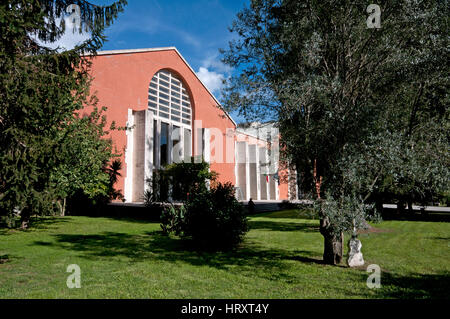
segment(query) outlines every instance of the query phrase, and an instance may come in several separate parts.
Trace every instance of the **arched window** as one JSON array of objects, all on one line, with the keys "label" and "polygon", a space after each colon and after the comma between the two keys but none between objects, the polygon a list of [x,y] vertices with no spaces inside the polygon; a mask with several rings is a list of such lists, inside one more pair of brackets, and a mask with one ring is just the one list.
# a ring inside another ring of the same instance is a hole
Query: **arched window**
[{"label": "arched window", "polygon": [[153,124],[153,160],[154,168],[158,169],[167,164],[180,161],[191,156],[192,152],[191,147],[191,141],[192,135],[191,131],[192,115],[191,101],[185,86],[182,81],[169,71],[161,70],[155,74],[151,81],[149,86],[148,103],[149,110],[153,112],[154,123]]}]

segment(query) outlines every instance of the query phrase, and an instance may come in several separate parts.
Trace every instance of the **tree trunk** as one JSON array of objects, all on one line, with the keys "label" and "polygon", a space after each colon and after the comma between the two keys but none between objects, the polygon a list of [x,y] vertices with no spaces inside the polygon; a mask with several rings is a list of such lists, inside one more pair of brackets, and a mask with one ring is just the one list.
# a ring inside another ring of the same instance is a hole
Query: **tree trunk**
[{"label": "tree trunk", "polygon": [[328,235],[324,235],[324,249],[323,260],[325,264],[333,265],[337,265],[341,263],[343,256],[343,235],[341,232],[340,236]]},{"label": "tree trunk", "polygon": [[[324,237],[324,249],[323,260],[325,264],[336,265],[341,263],[343,256],[343,243],[344,239],[342,231],[338,237],[330,231],[330,225],[328,217],[325,217],[320,220],[320,232]],[[321,194],[322,176],[318,176],[317,167],[317,159],[314,160],[313,175],[315,185],[317,198],[320,200],[321,198]]]},{"label": "tree trunk", "polygon": [[408,212],[410,215],[413,214],[413,204],[412,199],[408,199],[407,206],[408,204]]},{"label": "tree trunk", "polygon": [[383,201],[381,200],[377,200],[375,204],[376,210],[382,217],[383,215]]},{"label": "tree trunk", "polygon": [[330,230],[329,226],[329,222],[327,217],[320,220],[320,231],[324,238],[324,247],[323,260],[325,264],[333,265],[337,265],[341,263],[343,256],[343,243],[344,239],[342,231],[338,237]]},{"label": "tree trunk", "polygon": [[28,228],[30,219],[30,211],[29,213],[28,209],[24,208],[20,213],[21,217],[20,222],[21,220],[21,229],[25,230],[26,229]]},{"label": "tree trunk", "polygon": [[397,206],[397,214],[403,215],[405,210],[405,203],[403,199],[402,199],[398,201]]},{"label": "tree trunk", "polygon": [[316,190],[316,194],[318,199],[321,199],[321,192],[322,176],[318,176],[317,169],[317,159],[314,159],[313,176],[314,181]]},{"label": "tree trunk", "polygon": [[60,200],[57,201],[57,202],[60,209],[60,216],[64,217],[65,216],[66,204],[66,199],[65,197],[62,201],[62,205]]}]

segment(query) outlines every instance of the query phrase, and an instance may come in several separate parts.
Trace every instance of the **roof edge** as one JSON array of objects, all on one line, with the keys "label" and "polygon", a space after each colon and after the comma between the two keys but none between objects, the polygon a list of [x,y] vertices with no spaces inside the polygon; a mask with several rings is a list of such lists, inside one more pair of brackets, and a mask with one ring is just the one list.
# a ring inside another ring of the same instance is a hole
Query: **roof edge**
[{"label": "roof edge", "polygon": [[109,50],[101,51],[96,52],[96,55],[110,55],[121,54],[140,53],[148,52],[163,51],[173,50],[177,51],[176,47],[159,47],[157,48],[151,48],[131,49]]}]

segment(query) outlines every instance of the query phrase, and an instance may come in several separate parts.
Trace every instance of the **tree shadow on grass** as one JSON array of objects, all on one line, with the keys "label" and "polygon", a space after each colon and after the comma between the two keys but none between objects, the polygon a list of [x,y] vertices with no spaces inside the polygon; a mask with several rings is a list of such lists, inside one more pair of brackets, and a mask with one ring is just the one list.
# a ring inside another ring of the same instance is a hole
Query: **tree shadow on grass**
[{"label": "tree shadow on grass", "polygon": [[49,216],[33,216],[30,220],[28,228],[24,229],[20,229],[20,218],[15,218],[12,224],[15,226],[7,227],[4,223],[0,225],[0,235],[10,235],[19,232],[24,232],[38,230],[46,230],[54,228],[57,228],[59,224],[66,223],[72,221],[71,217]]},{"label": "tree shadow on grass", "polygon": [[312,233],[312,232],[316,233],[319,232],[319,227],[313,224],[308,223],[286,222],[282,222],[260,221],[254,221],[250,220],[249,225],[250,229],[264,229],[274,231],[298,231]]},{"label": "tree shadow on grass", "polygon": [[443,272],[436,274],[413,274],[405,275],[383,272],[381,278],[381,289],[376,290],[378,295],[383,298],[417,299],[450,299],[450,272]]},{"label": "tree shadow on grass", "polygon": [[4,236],[9,235],[12,233],[12,230],[8,228],[0,228],[0,236]]},{"label": "tree shadow on grass", "polygon": [[10,261],[10,256],[6,254],[4,255],[0,255],[0,264],[3,264]]},{"label": "tree shadow on grass", "polygon": [[441,237],[438,236],[434,237],[427,237],[427,239],[435,240],[444,241],[450,241],[450,237]]},{"label": "tree shadow on grass", "polygon": [[154,231],[139,235],[132,235],[124,233],[108,232],[93,235],[71,234],[54,234],[56,242],[35,241],[34,244],[38,246],[53,246],[78,252],[80,257],[95,260],[100,260],[104,257],[124,257],[129,258],[134,262],[158,260],[167,261],[173,263],[181,262],[197,266],[207,266],[222,270],[246,272],[271,280],[279,280],[291,281],[295,278],[286,273],[289,266],[285,261],[318,262],[316,260],[304,255],[304,259],[296,259],[301,251],[289,251],[278,249],[267,249],[248,240],[239,247],[231,251],[204,252],[196,250],[189,241],[163,235],[161,231]]},{"label": "tree shadow on grass", "polygon": [[288,259],[305,263],[309,264],[326,265],[323,260],[317,253],[309,251],[301,250],[295,250],[292,256],[287,258]]},{"label": "tree shadow on grass", "polygon": [[[105,258],[125,257],[130,259],[134,262],[142,262],[163,261],[173,263],[186,263],[196,266],[205,266],[236,273],[243,275],[255,276],[266,280],[281,281],[288,283],[297,283],[298,279],[292,271],[292,265],[289,261],[299,262],[306,265],[314,265],[320,267],[336,267],[323,264],[317,253],[313,251],[297,250],[269,249],[251,241],[247,240],[235,250],[222,252],[205,252],[195,250],[189,242],[163,235],[160,230],[137,235],[113,232],[105,232],[93,235],[73,234],[57,234],[53,235],[56,240],[51,242],[37,241],[33,243],[38,246],[52,246],[78,252],[80,257],[101,262]],[[401,275],[383,271],[381,279],[382,288],[376,290],[372,297],[381,298],[404,298],[408,299],[429,298],[449,298],[450,277],[448,273],[432,275],[413,274]],[[353,281],[366,282],[368,275],[364,269],[349,274]],[[348,290],[343,282],[343,288],[349,296],[356,292],[358,296],[361,292]]]},{"label": "tree shadow on grass", "polygon": [[50,217],[33,217],[30,221],[29,230],[46,230],[52,228],[56,228],[51,226],[58,226],[61,224],[73,221],[74,220],[70,217],[52,216]]},{"label": "tree shadow on grass", "polygon": [[287,209],[289,210],[284,210],[272,212],[266,212],[260,213],[253,215],[256,217],[261,217],[275,219],[301,219],[318,220],[318,215],[314,213],[311,209]]},{"label": "tree shadow on grass", "polygon": [[138,223],[159,222],[162,209],[158,206],[147,207],[145,206],[140,206],[115,205],[112,204],[108,205],[104,205],[100,207],[85,210],[75,209],[70,215],[77,216],[97,217],[108,218],[123,221],[134,222]]}]

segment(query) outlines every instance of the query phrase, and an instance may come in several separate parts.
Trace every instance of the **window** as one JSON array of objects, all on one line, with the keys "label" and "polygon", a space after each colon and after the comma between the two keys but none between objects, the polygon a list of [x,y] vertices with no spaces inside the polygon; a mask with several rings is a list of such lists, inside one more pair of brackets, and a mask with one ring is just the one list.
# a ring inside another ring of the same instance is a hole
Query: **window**
[{"label": "window", "polygon": [[[158,71],[153,78],[149,87],[149,107],[157,111],[157,115],[167,119],[168,114],[176,114],[176,116],[170,118],[172,121],[189,125],[191,121],[191,102],[185,87],[182,82],[171,73],[166,71]],[[171,112],[172,108],[179,111],[182,104],[182,114],[178,114]]]},{"label": "window", "polygon": [[191,123],[192,119],[191,102],[188,92],[183,82],[170,72],[165,70],[161,70],[154,75],[149,85],[148,94],[148,108],[154,113],[153,134],[153,159],[154,169],[159,169],[168,164],[182,160],[189,160],[192,153],[192,142]]}]

